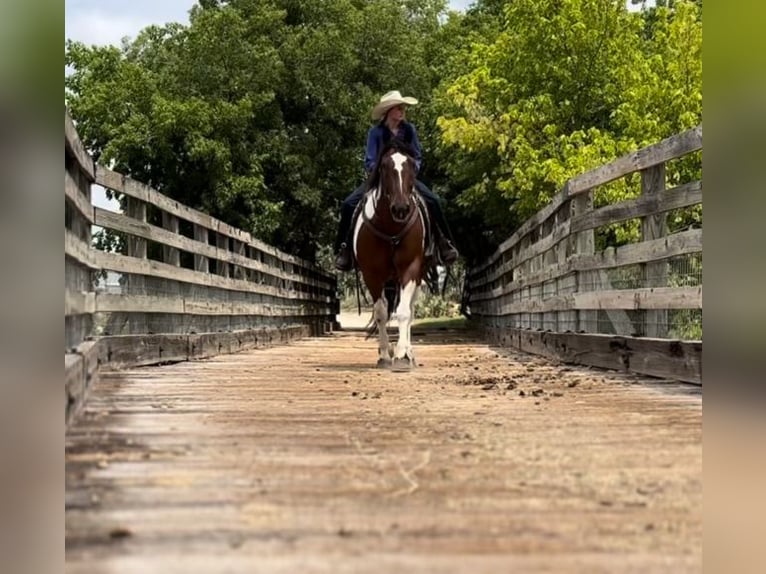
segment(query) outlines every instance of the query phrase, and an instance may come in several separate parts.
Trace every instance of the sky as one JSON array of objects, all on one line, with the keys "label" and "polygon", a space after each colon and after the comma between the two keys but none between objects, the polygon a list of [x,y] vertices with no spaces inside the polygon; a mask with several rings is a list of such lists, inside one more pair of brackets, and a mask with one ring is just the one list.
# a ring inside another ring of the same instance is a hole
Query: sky
[{"label": "sky", "polygon": [[[170,22],[188,23],[188,12],[196,2],[192,0],[65,0],[65,38],[83,42],[87,45],[95,44],[100,45],[113,44],[119,46],[123,37],[135,38],[138,32],[147,26],[153,24],[161,25]],[[452,9],[463,10],[474,0],[450,0],[449,4]]]}]

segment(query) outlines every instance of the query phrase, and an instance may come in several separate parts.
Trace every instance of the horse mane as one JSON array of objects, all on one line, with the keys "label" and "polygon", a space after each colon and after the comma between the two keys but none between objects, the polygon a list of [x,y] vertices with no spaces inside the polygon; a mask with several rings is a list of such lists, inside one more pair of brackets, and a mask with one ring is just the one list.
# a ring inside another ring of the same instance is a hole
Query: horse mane
[{"label": "horse mane", "polygon": [[408,159],[412,161],[414,158],[415,154],[413,146],[396,138],[393,138],[383,146],[378,155],[374,169],[368,178],[367,185],[367,191],[377,186],[380,180],[381,159],[392,149],[407,156]]}]

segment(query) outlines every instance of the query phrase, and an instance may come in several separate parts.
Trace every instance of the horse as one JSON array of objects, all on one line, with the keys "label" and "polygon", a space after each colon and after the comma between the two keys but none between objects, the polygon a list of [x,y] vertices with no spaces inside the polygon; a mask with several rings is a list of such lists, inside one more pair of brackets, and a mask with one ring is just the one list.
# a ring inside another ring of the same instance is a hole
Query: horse
[{"label": "horse", "polygon": [[[361,211],[355,223],[352,244],[357,265],[374,302],[372,319],[373,329],[378,331],[378,368],[391,368],[395,371],[408,371],[416,365],[411,343],[411,326],[414,316],[414,305],[426,272],[425,244],[427,229],[427,213],[415,188],[416,164],[408,146],[393,139],[381,151],[376,166],[368,181],[368,190],[361,202]],[[387,301],[385,287],[394,282],[399,301],[395,313],[398,320],[399,336],[395,349],[390,353],[386,326],[393,301]]]}]

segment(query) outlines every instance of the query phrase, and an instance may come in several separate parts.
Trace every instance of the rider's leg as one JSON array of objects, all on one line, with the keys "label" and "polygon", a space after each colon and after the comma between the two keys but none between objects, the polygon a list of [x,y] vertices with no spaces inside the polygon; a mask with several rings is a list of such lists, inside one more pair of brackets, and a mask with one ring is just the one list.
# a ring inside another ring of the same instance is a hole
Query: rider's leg
[{"label": "rider's leg", "polygon": [[358,204],[363,196],[366,189],[366,184],[362,184],[350,195],[344,200],[341,210],[341,216],[338,231],[335,242],[335,251],[337,254],[335,265],[338,270],[345,271],[349,271],[352,266],[349,240],[351,220]]},{"label": "rider's leg", "polygon": [[445,265],[450,265],[457,259],[458,253],[453,243],[451,232],[441,207],[441,203],[439,197],[420,181],[416,179],[416,186],[418,191],[425,201],[432,219],[436,225],[436,236],[439,254],[442,261]]}]

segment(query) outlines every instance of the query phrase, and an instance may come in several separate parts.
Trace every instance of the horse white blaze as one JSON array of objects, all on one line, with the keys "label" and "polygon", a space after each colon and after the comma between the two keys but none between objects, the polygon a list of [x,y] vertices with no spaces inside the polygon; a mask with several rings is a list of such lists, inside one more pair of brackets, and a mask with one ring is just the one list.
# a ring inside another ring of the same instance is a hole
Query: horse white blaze
[{"label": "horse white blaze", "polygon": [[403,191],[403,169],[404,165],[407,160],[407,157],[401,153],[397,152],[391,156],[394,163],[394,167],[398,174],[399,182],[399,186],[400,191]]},{"label": "horse white blaze", "polygon": [[412,280],[401,288],[400,299],[396,312],[399,330],[399,337],[396,348],[395,357],[399,359],[404,358],[414,359],[411,346],[411,327],[414,316],[414,306],[419,290],[419,284]]}]

